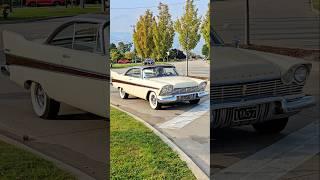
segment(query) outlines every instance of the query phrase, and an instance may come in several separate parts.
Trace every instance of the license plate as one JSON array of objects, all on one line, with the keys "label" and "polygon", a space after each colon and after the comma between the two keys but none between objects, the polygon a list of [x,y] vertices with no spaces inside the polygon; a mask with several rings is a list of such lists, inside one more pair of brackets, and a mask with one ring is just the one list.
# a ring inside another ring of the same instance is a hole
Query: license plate
[{"label": "license plate", "polygon": [[195,98],[195,94],[190,94],[192,95],[179,96],[179,98],[177,98],[181,101],[184,101],[191,100]]},{"label": "license plate", "polygon": [[253,120],[257,118],[257,106],[254,106],[250,107],[238,108],[234,109],[234,121],[242,121]]}]

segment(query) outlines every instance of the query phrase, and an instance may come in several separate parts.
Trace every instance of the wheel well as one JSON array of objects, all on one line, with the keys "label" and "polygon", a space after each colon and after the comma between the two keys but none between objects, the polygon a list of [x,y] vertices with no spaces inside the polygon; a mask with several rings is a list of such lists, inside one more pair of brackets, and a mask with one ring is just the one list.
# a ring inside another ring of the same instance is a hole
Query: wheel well
[{"label": "wheel well", "polygon": [[151,92],[154,92],[152,91],[148,91],[147,95],[146,96],[146,100],[149,101],[149,96]]},{"label": "wheel well", "polygon": [[26,89],[30,89],[31,85],[33,81],[29,80],[25,82],[24,85],[25,90]]}]

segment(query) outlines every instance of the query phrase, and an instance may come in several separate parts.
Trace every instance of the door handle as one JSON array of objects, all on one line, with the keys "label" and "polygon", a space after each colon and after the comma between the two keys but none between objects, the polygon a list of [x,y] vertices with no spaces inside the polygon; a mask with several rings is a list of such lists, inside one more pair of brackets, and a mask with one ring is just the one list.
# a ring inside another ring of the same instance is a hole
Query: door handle
[{"label": "door handle", "polygon": [[70,56],[65,54],[63,54],[62,57],[65,58],[70,58]]}]

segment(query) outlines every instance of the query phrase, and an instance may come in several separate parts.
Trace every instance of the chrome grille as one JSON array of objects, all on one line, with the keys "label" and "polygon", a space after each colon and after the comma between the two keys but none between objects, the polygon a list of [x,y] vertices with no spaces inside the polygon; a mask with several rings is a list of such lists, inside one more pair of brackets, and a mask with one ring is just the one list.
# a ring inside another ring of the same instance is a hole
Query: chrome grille
[{"label": "chrome grille", "polygon": [[265,121],[271,119],[272,113],[273,105],[269,103],[265,103],[267,104],[261,104],[257,105],[257,117],[256,119],[241,121],[234,121],[234,110],[237,108],[229,108],[217,109],[212,111],[212,116],[211,127],[216,128],[230,127],[244,125],[253,124],[253,123]]},{"label": "chrome grille", "polygon": [[211,94],[211,101],[214,103],[220,103],[232,101],[236,101],[244,99],[251,99],[264,97],[279,96],[292,95],[299,94],[303,93],[303,85],[299,85],[295,83],[292,83],[288,85],[284,84],[280,79],[275,79],[277,80],[273,80],[257,82],[229,85],[217,86],[213,85],[210,89],[211,89],[210,96]]},{"label": "chrome grille", "polygon": [[194,87],[179,88],[175,88],[173,92],[173,94],[183,94],[197,92],[198,90],[198,86],[192,86]]}]

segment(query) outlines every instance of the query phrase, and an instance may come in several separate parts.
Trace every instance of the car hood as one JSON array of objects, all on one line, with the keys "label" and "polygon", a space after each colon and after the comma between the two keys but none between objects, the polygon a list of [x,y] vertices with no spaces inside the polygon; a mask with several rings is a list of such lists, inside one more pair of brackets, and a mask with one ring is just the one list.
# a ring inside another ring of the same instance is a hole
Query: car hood
[{"label": "car hood", "polygon": [[198,86],[204,80],[200,80],[193,78],[181,76],[169,76],[171,77],[166,77],[152,78],[148,79],[154,82],[162,84],[173,85],[175,89],[176,88],[180,88],[189,87]]},{"label": "car hood", "polygon": [[211,63],[212,68],[211,75],[211,80],[213,84],[224,84],[244,82],[257,81],[265,79],[271,79],[280,78],[288,69],[294,65],[299,64],[303,64],[305,61],[295,58],[279,55],[257,51],[230,47],[215,47],[213,50],[213,63]]}]

